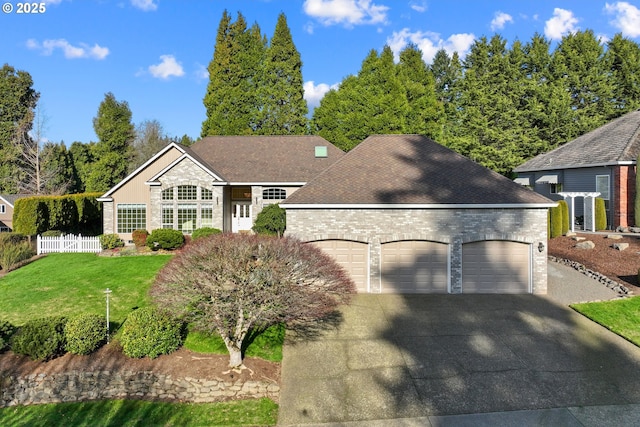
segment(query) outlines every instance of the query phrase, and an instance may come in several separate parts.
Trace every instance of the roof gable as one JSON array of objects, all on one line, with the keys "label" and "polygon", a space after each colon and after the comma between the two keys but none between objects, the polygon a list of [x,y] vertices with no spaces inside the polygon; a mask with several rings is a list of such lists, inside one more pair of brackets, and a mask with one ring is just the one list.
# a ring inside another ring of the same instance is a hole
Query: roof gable
[{"label": "roof gable", "polygon": [[21,194],[0,194],[0,199],[13,208],[16,200],[21,198],[28,197],[32,196],[33,195]]},{"label": "roof gable", "polygon": [[[228,181],[232,183],[259,183],[263,182],[294,183],[305,183],[345,155],[342,151],[324,139],[318,136],[207,136],[188,148],[212,169],[216,171]],[[327,146],[327,157],[316,157],[316,146]]]},{"label": "roof gable", "polygon": [[368,138],[330,167],[288,198],[282,205],[309,204],[336,205],[446,205],[450,204],[469,205],[550,204],[550,200],[516,183],[421,135],[375,135]]},{"label": "roof gable", "polygon": [[546,153],[541,154],[515,168],[517,172],[599,166],[617,164],[621,162],[635,162],[640,150],[640,109],[626,114],[555,149]]}]

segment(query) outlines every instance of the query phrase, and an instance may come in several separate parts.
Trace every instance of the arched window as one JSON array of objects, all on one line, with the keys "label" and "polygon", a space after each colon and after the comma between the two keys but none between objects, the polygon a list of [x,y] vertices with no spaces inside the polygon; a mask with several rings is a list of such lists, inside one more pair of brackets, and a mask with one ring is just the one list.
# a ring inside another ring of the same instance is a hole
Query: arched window
[{"label": "arched window", "polygon": [[281,188],[267,188],[263,190],[263,199],[266,200],[281,200],[286,199],[287,195],[286,194],[286,190]]}]

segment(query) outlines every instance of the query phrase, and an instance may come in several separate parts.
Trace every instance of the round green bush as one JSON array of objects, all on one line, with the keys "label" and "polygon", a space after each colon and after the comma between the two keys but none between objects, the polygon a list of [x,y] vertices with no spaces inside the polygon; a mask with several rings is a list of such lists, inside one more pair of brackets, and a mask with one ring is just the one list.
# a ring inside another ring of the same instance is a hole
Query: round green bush
[{"label": "round green bush", "polygon": [[206,227],[195,229],[191,235],[191,238],[194,240],[212,235],[216,234],[220,234],[222,231],[216,228]]},{"label": "round green bush", "polygon": [[105,234],[98,236],[103,250],[112,249],[118,248],[124,246],[124,242],[120,238],[118,234]]},{"label": "round green bush", "polygon": [[123,325],[120,340],[124,354],[130,357],[136,358],[147,357],[154,358],[162,354],[168,354],[179,348],[182,344],[184,337],[184,330],[183,323],[154,307],[145,307],[136,310],[128,315]]},{"label": "round green bush", "polygon": [[106,321],[103,317],[96,314],[82,314],[70,318],[65,325],[64,332],[66,342],[65,347],[66,351],[74,354],[85,355],[92,353],[105,343],[106,339]]},{"label": "round green bush", "polygon": [[185,237],[181,231],[172,229],[155,229],[148,237],[146,243],[149,248],[153,250],[165,249],[166,250],[172,250],[177,249],[183,246],[185,242]]},{"label": "round green bush", "polygon": [[14,353],[25,355],[34,360],[47,360],[63,354],[65,345],[64,334],[64,329],[67,319],[60,316],[50,316],[29,321],[22,326],[13,336],[11,342],[11,348]]},{"label": "round green bush", "polygon": [[0,320],[0,351],[4,350],[8,345],[12,336],[16,330],[15,326],[9,322],[4,320]]}]

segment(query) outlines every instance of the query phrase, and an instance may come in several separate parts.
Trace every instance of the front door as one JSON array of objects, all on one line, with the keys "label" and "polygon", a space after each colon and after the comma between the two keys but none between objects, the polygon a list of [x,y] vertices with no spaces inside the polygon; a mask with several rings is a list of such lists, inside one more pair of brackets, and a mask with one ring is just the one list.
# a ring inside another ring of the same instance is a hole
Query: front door
[{"label": "front door", "polygon": [[252,227],[251,202],[247,202],[234,201],[232,204],[232,232],[236,233],[238,232],[251,230]]}]

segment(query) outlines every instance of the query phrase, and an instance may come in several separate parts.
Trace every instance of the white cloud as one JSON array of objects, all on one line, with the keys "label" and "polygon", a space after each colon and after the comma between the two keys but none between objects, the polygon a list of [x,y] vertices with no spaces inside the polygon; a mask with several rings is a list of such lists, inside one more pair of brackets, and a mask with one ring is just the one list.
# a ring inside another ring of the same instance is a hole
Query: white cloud
[{"label": "white cloud", "polygon": [[371,0],[306,0],[303,6],[304,12],[308,15],[318,20],[324,25],[328,26],[338,24],[342,24],[348,27],[356,25],[371,24],[383,24],[387,22],[387,13],[389,7],[382,5],[371,4]]},{"label": "white cloud", "polygon": [[156,2],[153,0],[131,0],[131,3],[134,7],[139,9],[143,11],[153,11],[157,10],[158,6]]},{"label": "white cloud", "polygon": [[438,50],[443,49],[450,55],[457,51],[460,58],[464,58],[468,52],[475,39],[475,35],[470,33],[453,34],[445,40],[441,38],[438,33],[430,32],[420,32],[422,31],[411,32],[407,27],[398,32],[393,32],[392,36],[387,39],[386,43],[392,50],[397,60],[400,52],[410,43],[414,44],[422,51],[424,60],[427,64],[431,63]]},{"label": "white cloud", "polygon": [[181,64],[177,62],[173,55],[160,55],[161,62],[158,64],[149,66],[148,69],[152,76],[158,78],[163,79],[167,79],[173,76],[180,77],[185,74],[184,70]]},{"label": "white cloud", "polygon": [[546,21],[544,33],[547,38],[554,40],[558,40],[567,34],[576,32],[578,28],[577,26],[578,20],[571,11],[559,8],[554,9],[553,17]]},{"label": "white cloud", "polygon": [[426,0],[421,2],[411,2],[410,5],[411,9],[412,9],[420,13],[424,13],[428,8]]},{"label": "white cloud", "polygon": [[606,13],[615,15],[615,19],[609,23],[620,30],[624,36],[635,38],[640,36],[640,10],[636,7],[626,2],[617,2],[612,4],[606,3],[605,8]]},{"label": "white cloud", "polygon": [[317,85],[315,85],[314,81],[308,81],[303,84],[304,94],[304,98],[307,102],[308,106],[312,109],[319,106],[321,100],[324,96],[329,90],[338,88],[339,84],[329,85],[324,83],[320,83]]},{"label": "white cloud", "polygon": [[29,39],[26,43],[27,48],[33,50],[40,50],[43,55],[52,55],[55,50],[58,49],[62,50],[65,58],[70,59],[87,58],[101,60],[105,59],[110,53],[109,49],[98,45],[90,46],[84,43],[81,43],[77,46],[71,45],[66,39],[51,39],[45,40],[41,43],[34,39]]},{"label": "white cloud", "polygon": [[499,29],[503,29],[506,23],[513,23],[513,17],[506,13],[499,11],[495,13],[494,18],[491,22],[490,27],[492,31]]}]

